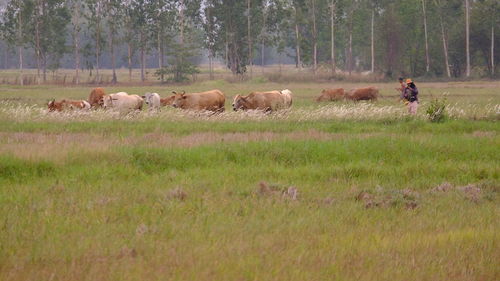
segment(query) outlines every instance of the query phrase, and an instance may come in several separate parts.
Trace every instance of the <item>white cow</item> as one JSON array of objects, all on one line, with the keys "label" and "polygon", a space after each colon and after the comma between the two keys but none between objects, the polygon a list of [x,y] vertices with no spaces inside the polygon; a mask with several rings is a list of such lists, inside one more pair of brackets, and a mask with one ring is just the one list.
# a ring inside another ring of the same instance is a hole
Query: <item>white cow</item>
[{"label": "white cow", "polygon": [[105,95],[103,98],[103,105],[104,109],[111,108],[117,110],[121,112],[129,112],[135,110],[141,110],[143,105],[143,100],[140,96],[136,95],[129,95],[124,92],[120,92],[115,94]]},{"label": "white cow", "polygon": [[154,109],[159,110],[161,106],[161,99],[158,93],[149,93],[149,92],[142,96],[142,97],[147,105],[148,105],[150,109]]},{"label": "white cow", "polygon": [[282,94],[284,101],[285,108],[290,108],[292,105],[292,93],[289,89],[285,89],[279,92]]}]

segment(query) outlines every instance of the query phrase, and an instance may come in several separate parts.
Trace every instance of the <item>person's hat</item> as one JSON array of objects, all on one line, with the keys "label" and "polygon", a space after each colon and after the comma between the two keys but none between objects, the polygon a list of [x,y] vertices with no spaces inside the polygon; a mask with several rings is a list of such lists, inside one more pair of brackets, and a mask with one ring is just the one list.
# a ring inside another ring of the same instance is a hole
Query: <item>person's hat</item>
[{"label": "person's hat", "polygon": [[398,80],[402,82],[403,80],[404,82],[404,78],[403,77],[399,77],[399,79]]},{"label": "person's hat", "polygon": [[412,80],[408,78],[407,80],[406,78],[406,83],[408,84],[412,83]]}]

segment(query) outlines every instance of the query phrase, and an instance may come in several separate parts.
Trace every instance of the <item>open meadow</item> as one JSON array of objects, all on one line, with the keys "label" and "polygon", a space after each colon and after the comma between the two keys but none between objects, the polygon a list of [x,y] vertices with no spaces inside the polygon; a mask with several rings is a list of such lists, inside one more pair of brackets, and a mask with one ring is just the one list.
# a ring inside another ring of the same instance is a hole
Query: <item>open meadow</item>
[{"label": "open meadow", "polygon": [[[187,85],[115,86],[105,87],[107,93],[123,91],[133,94],[156,92],[165,98],[173,90],[191,92],[220,88],[226,95],[226,112],[216,115],[188,112],[173,108],[122,115],[107,110],[47,113],[46,102],[52,98],[87,99],[91,86],[64,87],[55,85],[26,86],[0,85],[0,280],[343,280],[500,280],[500,81],[418,83],[421,103],[417,117],[410,117],[398,99],[397,83],[321,83],[250,81],[235,83],[215,79]],[[253,112],[232,112],[231,107],[232,96],[253,91],[287,88],[294,92],[293,108],[267,115]],[[382,97],[376,102],[345,102],[317,104],[314,100],[323,88],[342,87],[348,89],[369,85],[380,87]],[[431,99],[447,98],[448,119],[442,123],[430,123],[424,113]]]}]

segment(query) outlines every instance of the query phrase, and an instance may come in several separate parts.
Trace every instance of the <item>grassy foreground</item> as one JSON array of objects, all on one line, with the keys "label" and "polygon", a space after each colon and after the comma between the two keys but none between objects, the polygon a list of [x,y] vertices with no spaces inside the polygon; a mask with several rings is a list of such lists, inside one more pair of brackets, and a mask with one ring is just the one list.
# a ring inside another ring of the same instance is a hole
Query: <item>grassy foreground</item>
[{"label": "grassy foreground", "polygon": [[[57,115],[46,117],[42,113],[18,112],[3,104],[0,112],[0,280],[423,280],[497,280],[500,276],[500,197],[500,127],[495,119],[475,121],[473,117],[454,119],[441,124],[431,124],[423,119],[387,116],[371,120],[336,116],[338,107],[317,118],[300,119],[297,112],[316,109],[305,97],[289,114],[290,118],[273,116],[258,118],[228,114],[214,119],[181,115],[168,111],[159,116],[139,115],[132,118],[110,118]],[[376,109],[369,107],[359,114],[366,114]]]}]

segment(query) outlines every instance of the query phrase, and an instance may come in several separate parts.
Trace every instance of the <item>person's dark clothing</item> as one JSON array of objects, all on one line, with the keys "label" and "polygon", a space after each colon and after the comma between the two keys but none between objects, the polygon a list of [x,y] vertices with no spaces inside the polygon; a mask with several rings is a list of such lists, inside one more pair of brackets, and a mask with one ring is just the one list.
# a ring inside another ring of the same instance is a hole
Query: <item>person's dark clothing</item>
[{"label": "person's dark clothing", "polygon": [[410,102],[419,101],[418,98],[418,93],[419,93],[418,89],[414,83],[410,83],[404,91],[404,98]]}]

